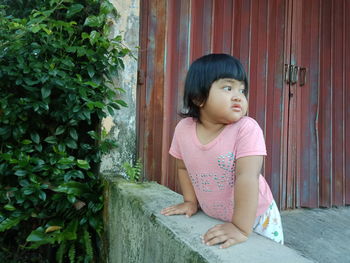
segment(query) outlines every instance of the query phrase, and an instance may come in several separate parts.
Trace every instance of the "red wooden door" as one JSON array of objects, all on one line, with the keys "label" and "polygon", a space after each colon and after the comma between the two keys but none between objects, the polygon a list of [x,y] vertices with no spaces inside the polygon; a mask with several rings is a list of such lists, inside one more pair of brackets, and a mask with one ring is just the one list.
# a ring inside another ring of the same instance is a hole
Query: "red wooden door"
[{"label": "red wooden door", "polygon": [[[275,198],[281,208],[292,208],[302,206],[313,207],[350,203],[350,195],[349,162],[345,162],[349,157],[349,141],[344,134],[349,134],[350,120],[349,107],[345,107],[345,101],[349,100],[348,82],[349,78],[349,53],[345,47],[349,45],[349,1],[339,0],[172,0],[163,1],[144,0],[141,4],[141,25],[140,36],[141,40],[138,100],[138,134],[139,156],[143,160],[146,176],[178,191],[175,163],[168,153],[174,128],[180,118],[177,114],[183,105],[181,99],[185,75],[190,63],[199,56],[212,52],[222,52],[229,53],[239,58],[247,70],[250,84],[249,99],[249,115],[255,118],[264,130],[268,154],[264,167],[264,174],[270,185]],[[286,83],[285,66],[295,65],[306,69],[306,83],[300,86],[300,80],[293,84]]]}]

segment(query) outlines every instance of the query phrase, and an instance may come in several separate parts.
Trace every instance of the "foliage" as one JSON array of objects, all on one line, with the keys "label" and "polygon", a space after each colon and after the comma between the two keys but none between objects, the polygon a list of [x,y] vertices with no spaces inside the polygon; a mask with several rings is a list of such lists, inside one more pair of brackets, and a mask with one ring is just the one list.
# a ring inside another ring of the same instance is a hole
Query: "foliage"
[{"label": "foliage", "polygon": [[123,167],[125,171],[127,178],[132,182],[139,182],[141,177],[142,169],[142,165],[141,160],[137,160],[135,164],[136,165],[132,165],[128,162],[123,163]]},{"label": "foliage", "polygon": [[115,110],[127,105],[124,101],[115,99],[123,89],[112,89],[112,76],[124,67],[122,59],[130,51],[122,45],[120,35],[113,39],[108,39],[110,27],[113,21],[109,14],[116,16],[114,7],[106,0],[3,0],[0,9],[0,203],[0,258],[8,262],[97,262],[103,227],[101,211],[103,207],[102,187],[98,172],[101,155],[117,145],[113,141],[101,139],[100,122],[108,110],[112,115]]}]

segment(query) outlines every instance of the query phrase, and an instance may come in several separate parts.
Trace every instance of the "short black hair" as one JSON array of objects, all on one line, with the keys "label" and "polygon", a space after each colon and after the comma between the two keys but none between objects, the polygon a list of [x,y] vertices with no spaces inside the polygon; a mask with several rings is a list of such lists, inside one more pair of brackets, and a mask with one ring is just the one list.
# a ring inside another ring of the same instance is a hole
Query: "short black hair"
[{"label": "short black hair", "polygon": [[248,88],[248,83],[246,73],[240,61],[236,58],[227,54],[209,54],[199,58],[192,63],[188,71],[185,82],[184,95],[183,101],[186,112],[181,113],[181,117],[192,117],[199,120],[199,106],[207,100],[212,83],[220,79],[229,78],[244,82],[245,88],[244,92],[247,96]]}]

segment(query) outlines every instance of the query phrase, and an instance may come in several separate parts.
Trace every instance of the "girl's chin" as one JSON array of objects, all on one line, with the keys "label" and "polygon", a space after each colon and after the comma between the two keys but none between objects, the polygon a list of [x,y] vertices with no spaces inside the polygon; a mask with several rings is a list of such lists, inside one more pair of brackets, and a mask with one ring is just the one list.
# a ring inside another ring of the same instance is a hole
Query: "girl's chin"
[{"label": "girl's chin", "polygon": [[228,123],[226,124],[232,124],[239,121],[243,116],[238,116],[234,118],[232,118],[226,122]]}]

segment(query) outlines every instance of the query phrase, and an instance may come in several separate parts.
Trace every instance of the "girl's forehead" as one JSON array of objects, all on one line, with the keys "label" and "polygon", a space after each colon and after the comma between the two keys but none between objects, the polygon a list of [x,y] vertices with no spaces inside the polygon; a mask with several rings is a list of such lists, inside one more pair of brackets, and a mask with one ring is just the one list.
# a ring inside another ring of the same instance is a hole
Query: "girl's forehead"
[{"label": "girl's forehead", "polygon": [[221,79],[216,80],[218,81],[214,81],[217,82],[219,84],[227,84],[240,85],[244,85],[244,83],[245,82],[241,81],[231,78],[223,78]]}]

